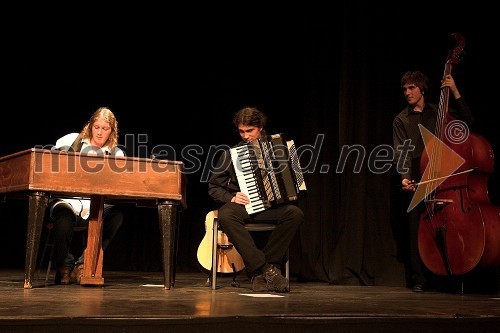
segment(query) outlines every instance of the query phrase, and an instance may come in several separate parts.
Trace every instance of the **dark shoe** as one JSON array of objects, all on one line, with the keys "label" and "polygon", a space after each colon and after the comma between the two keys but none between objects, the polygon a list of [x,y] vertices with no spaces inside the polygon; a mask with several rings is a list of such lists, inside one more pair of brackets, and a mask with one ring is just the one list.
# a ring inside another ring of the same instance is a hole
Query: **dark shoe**
[{"label": "dark shoe", "polygon": [[426,289],[424,284],[422,283],[418,283],[414,285],[412,289],[413,292],[424,292]]},{"label": "dark shoe", "polygon": [[58,269],[55,276],[55,284],[66,285],[70,284],[70,278],[71,268],[66,266]]},{"label": "dark shoe", "polygon": [[82,276],[83,276],[83,264],[78,264],[80,265],[75,266],[70,275],[70,282],[73,283],[80,284]]},{"label": "dark shoe", "polygon": [[284,277],[281,273],[280,269],[272,265],[262,274],[266,282],[267,287],[269,291],[284,292],[289,292],[289,283],[288,279]]},{"label": "dark shoe", "polygon": [[269,291],[266,280],[263,274],[259,274],[261,275],[253,276],[252,279],[252,290],[258,292],[262,292]]}]

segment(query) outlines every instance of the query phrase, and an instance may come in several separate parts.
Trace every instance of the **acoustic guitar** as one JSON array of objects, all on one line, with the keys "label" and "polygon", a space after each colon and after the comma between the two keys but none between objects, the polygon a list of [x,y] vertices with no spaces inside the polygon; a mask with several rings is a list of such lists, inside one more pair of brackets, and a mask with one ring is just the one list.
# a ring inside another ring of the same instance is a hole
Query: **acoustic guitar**
[{"label": "acoustic guitar", "polygon": [[[217,269],[217,273],[221,273],[234,274],[239,272],[244,269],[245,265],[241,256],[223,231],[218,230],[217,250],[217,261],[218,265]],[[205,235],[198,248],[197,255],[198,261],[204,270],[208,272],[211,271],[212,265],[212,249],[213,227],[214,220],[217,216],[217,211],[211,211],[206,215],[205,226]]]}]

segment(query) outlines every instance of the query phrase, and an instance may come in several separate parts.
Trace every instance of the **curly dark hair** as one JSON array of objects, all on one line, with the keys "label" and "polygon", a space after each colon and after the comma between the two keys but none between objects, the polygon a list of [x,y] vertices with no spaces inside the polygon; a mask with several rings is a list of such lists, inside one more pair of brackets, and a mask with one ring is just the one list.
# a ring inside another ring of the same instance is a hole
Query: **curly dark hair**
[{"label": "curly dark hair", "polygon": [[244,107],[235,114],[233,118],[233,123],[237,129],[240,126],[253,126],[259,128],[264,128],[267,122],[267,116],[261,111],[254,107]]},{"label": "curly dark hair", "polygon": [[404,85],[409,84],[414,84],[419,88],[422,93],[426,93],[428,91],[429,81],[428,77],[421,72],[417,70],[418,71],[408,71],[402,76],[401,81],[401,87],[402,89]]}]

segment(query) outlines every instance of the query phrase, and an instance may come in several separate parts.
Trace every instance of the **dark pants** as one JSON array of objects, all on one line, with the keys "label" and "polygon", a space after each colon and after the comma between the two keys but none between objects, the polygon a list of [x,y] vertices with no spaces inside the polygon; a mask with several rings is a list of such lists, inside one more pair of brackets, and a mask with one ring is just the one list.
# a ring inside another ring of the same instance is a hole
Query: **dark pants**
[{"label": "dark pants", "polygon": [[[425,266],[421,259],[418,247],[418,233],[420,217],[423,212],[426,208],[424,203],[420,202],[413,210],[408,213],[410,248],[410,264],[411,270],[410,274],[413,285],[420,284],[427,284],[429,275],[429,271]],[[420,170],[420,159],[412,159],[412,176],[414,180],[419,181],[421,177]],[[410,192],[408,196],[408,203],[410,203],[411,199],[415,192]]]},{"label": "dark pants", "polygon": [[422,203],[416,207],[409,213],[410,249],[410,261],[411,273],[410,273],[413,285],[420,284],[427,284],[427,279],[428,273],[426,268],[421,259],[420,254],[418,247],[418,231],[419,225],[420,215],[422,211]]},{"label": "dark pants", "polygon": [[[73,236],[75,226],[80,225],[88,225],[88,221],[82,219],[74,214],[70,205],[62,203],[54,207],[52,214],[52,218],[54,222],[53,234],[54,238],[54,258],[56,269],[65,266],[73,268],[76,265],[83,263],[83,253],[76,262],[74,257],[70,252],[71,243]],[[123,213],[117,206],[105,206],[103,214],[103,227],[102,246],[104,252],[121,226],[123,219]]]},{"label": "dark pants", "polygon": [[[285,205],[268,209],[262,212],[249,216],[244,206],[236,203],[227,203],[218,209],[218,218],[220,225],[242,257],[248,272],[256,274],[258,270],[268,263],[279,267],[283,261],[287,250],[304,218],[302,210],[296,206],[292,205]],[[273,223],[277,225],[272,232],[268,241],[262,250],[257,247],[249,231],[245,229],[244,224],[247,223]]]}]

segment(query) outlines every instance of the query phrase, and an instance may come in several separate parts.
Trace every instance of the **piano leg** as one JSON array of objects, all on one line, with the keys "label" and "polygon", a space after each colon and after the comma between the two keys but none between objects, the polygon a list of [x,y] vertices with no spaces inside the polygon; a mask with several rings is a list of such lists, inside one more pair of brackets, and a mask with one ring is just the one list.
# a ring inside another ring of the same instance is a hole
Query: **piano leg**
[{"label": "piano leg", "polygon": [[164,289],[171,289],[175,282],[174,272],[175,268],[174,265],[175,261],[174,256],[175,252],[176,234],[176,215],[177,203],[170,201],[164,201],[158,204],[159,225],[160,227],[161,241],[163,260],[164,282]]},{"label": "piano leg", "polygon": [[102,235],[103,223],[102,219],[104,206],[104,200],[103,196],[91,196],[91,201],[89,221],[88,229],[87,246],[84,252],[84,262],[83,275],[80,282],[81,285],[104,285],[104,279],[102,275],[103,260],[102,239]]},{"label": "piano leg", "polygon": [[26,246],[25,269],[25,274],[24,289],[30,289],[33,287],[32,282],[34,275],[36,264],[41,233],[45,212],[48,202],[48,195],[42,192],[33,192],[29,194],[29,205],[28,220],[27,233]]}]

